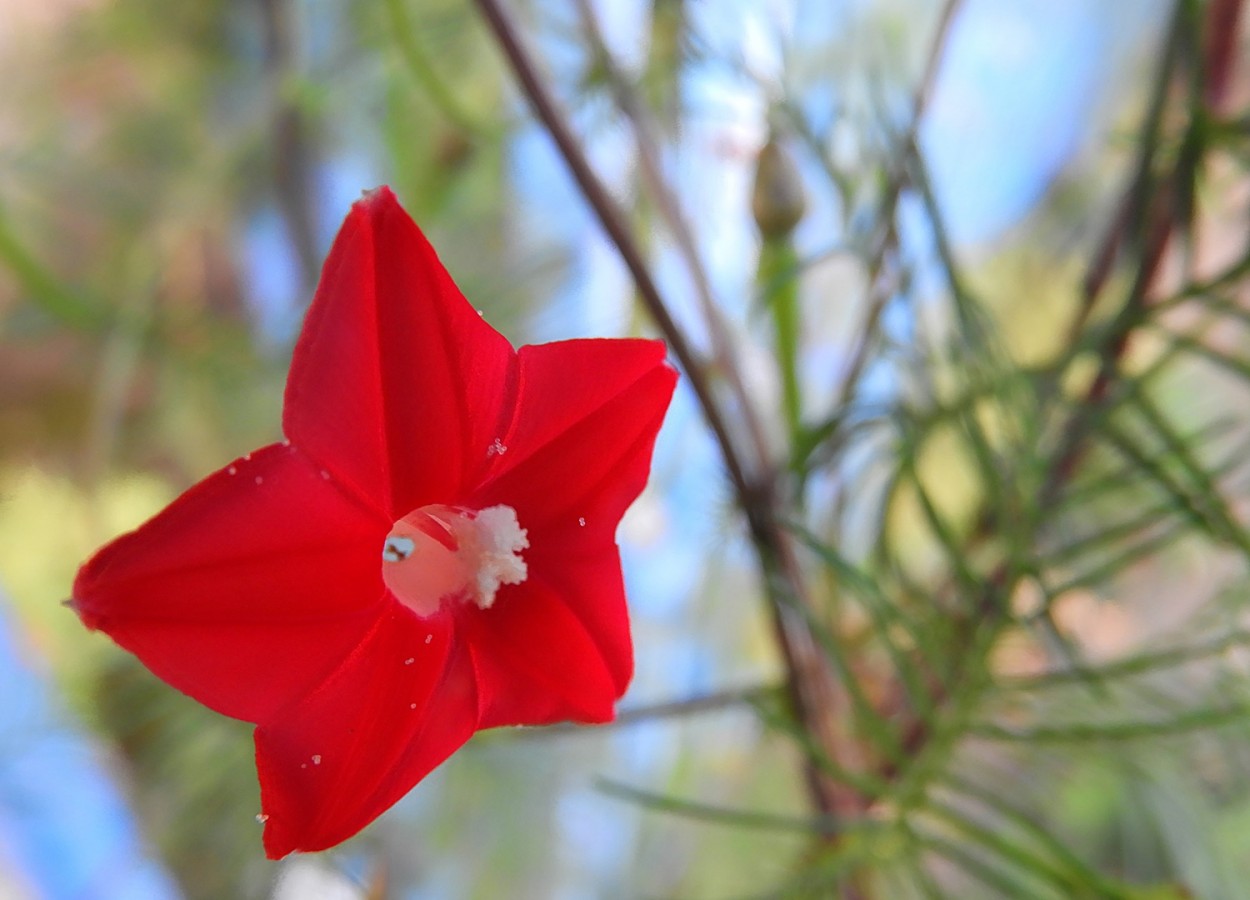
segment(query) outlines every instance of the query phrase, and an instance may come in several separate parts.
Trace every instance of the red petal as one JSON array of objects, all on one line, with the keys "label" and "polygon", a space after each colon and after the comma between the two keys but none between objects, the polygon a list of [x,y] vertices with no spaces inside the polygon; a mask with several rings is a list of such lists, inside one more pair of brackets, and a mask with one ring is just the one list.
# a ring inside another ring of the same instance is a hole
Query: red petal
[{"label": "red petal", "polygon": [[604,721],[612,717],[612,702],[623,693],[632,674],[632,651],[615,532],[621,516],[646,483],[654,441],[673,391],[677,374],[663,363],[664,346],[656,341],[578,340],[520,349],[517,406],[505,446],[469,504],[480,509],[500,502],[512,506],[529,537],[529,579],[520,586],[503,588],[495,605],[483,611],[467,610],[485,727],[502,724],[537,724],[559,720]]},{"label": "red petal", "polygon": [[575,526],[544,531],[525,553],[530,578],[550,587],[576,617],[594,642],[613,681],[615,698],[619,698],[626,690],[633,674],[633,653],[619,551],[608,528],[606,534],[600,533],[588,522],[585,527]]},{"label": "red petal", "polygon": [[392,521],[423,505],[455,499],[500,434],[513,389],[516,356],[510,345],[465,300],[422,234],[388,188],[380,188],[354,206],[332,247],[295,351],[286,390],[284,427],[288,436],[367,501],[383,505]]},{"label": "red petal", "polygon": [[360,641],[384,608],[379,553],[390,523],[369,516],[293,446],[269,446],[216,473],[191,488],[141,528],[108,544],[81,568],[74,585],[74,607],[88,627],[105,631],[162,679],[221,713],[257,722],[322,680]]},{"label": "red petal", "polygon": [[[487,609],[465,608],[460,611],[460,625],[472,654],[477,683],[480,729],[506,725],[540,725],[559,721],[604,722],[613,719],[617,688],[601,651],[579,619],[553,590],[532,579],[520,585],[502,589],[494,605]],[[624,615],[622,595],[620,613]]]},{"label": "red petal", "polygon": [[654,441],[675,387],[677,373],[664,363],[664,345],[656,340],[572,340],[525,347],[520,350],[516,407],[504,446],[470,500],[478,509],[498,502],[513,506],[523,527],[530,531],[531,545],[546,527],[584,520],[612,533],[622,514],[646,484]]},{"label": "red petal", "polygon": [[472,676],[462,649],[454,645],[450,616],[435,616],[425,620],[395,604],[346,662],[313,693],[255,730],[255,743],[263,812],[266,819],[264,842],[267,856],[277,859],[295,850],[310,851],[324,849],[346,840],[378,817],[470,737],[476,723],[477,705]]}]

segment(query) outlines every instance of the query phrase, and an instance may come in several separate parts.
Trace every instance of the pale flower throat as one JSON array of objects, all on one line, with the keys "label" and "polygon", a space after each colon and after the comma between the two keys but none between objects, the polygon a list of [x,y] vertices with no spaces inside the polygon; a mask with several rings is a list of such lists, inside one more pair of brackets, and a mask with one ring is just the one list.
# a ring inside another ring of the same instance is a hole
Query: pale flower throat
[{"label": "pale flower throat", "polygon": [[521,584],[527,578],[527,565],[520,552],[529,547],[527,532],[520,526],[514,509],[503,504],[477,511],[439,504],[421,507],[395,522],[384,543],[382,573],[385,584],[399,600],[422,616],[434,615],[444,599],[471,602],[484,610],[492,605],[501,586]]}]

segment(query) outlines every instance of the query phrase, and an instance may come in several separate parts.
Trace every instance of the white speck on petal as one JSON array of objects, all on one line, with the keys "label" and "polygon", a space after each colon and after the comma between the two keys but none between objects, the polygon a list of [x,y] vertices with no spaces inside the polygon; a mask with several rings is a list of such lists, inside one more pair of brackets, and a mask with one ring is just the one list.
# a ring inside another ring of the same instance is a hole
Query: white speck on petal
[{"label": "white speck on petal", "polygon": [[331,476],[329,472],[323,469],[320,473],[322,478],[325,480],[329,480]]},{"label": "white speck on petal", "polygon": [[428,633],[423,642],[428,645],[432,642],[433,635]]},{"label": "white speck on petal", "polygon": [[285,447],[290,447],[292,442],[288,439],[284,439],[282,442],[282,446]]},{"label": "white speck on petal", "polygon": [[404,660],[404,666],[412,665],[415,661],[415,657],[410,657]]},{"label": "white speck on petal", "polygon": [[256,476],[254,480],[257,485],[262,485],[263,481],[264,480],[262,476]]},{"label": "white speck on petal", "polygon": [[237,468],[234,464],[227,467],[227,474],[234,476],[237,472]]},{"label": "white speck on petal", "polygon": [[303,769],[307,769],[307,763],[301,763],[300,768]]},{"label": "white speck on petal", "polygon": [[322,758],[320,754],[315,754],[310,758],[314,765],[320,765]]},{"label": "white speck on petal", "polygon": [[250,461],[251,459],[251,453],[247,453],[242,457],[243,461]]},{"label": "white speck on petal", "polygon": [[268,821],[269,817],[267,814],[259,813],[255,816],[255,820],[259,823],[263,824]]},{"label": "white speck on petal", "polygon": [[487,450],[487,456],[503,456],[508,450],[507,446],[502,443],[501,439],[496,438]]},{"label": "white speck on petal", "polygon": [[476,311],[479,316],[484,316],[484,310],[482,309],[477,309]]},{"label": "white speck on petal", "polygon": [[585,527],[586,523],[586,519],[583,517],[579,517],[578,519],[578,523],[580,527]]},{"label": "white speck on petal", "polygon": [[417,704],[414,702],[415,703],[410,703],[410,709],[416,710]]}]

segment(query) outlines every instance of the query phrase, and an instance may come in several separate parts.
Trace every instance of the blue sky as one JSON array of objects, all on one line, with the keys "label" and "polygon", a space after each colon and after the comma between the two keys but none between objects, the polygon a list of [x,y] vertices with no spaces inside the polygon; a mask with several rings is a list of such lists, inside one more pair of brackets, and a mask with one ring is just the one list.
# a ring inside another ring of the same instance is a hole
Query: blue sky
[{"label": "blue sky", "polygon": [[[23,900],[27,889],[31,898],[99,900],[171,900],[180,894],[164,871],[150,860],[141,846],[124,797],[117,788],[102,751],[67,714],[41,669],[19,649],[26,645],[5,613],[7,602],[0,591],[0,897]],[[16,884],[5,885],[4,877],[16,878]]]}]

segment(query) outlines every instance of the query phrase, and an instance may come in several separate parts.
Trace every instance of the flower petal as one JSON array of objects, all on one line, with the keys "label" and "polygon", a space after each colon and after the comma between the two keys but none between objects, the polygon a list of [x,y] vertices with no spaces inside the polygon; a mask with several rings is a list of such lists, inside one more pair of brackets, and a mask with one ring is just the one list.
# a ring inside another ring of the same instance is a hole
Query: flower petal
[{"label": "flower petal", "polygon": [[264,841],[267,856],[277,859],[293,851],[319,851],[349,838],[378,817],[471,736],[478,716],[472,676],[464,650],[455,644],[449,615],[437,615],[424,619],[396,604],[382,617],[354,654],[316,690],[255,730],[255,745],[265,828]]},{"label": "flower petal", "polygon": [[675,386],[676,373],[664,363],[664,346],[657,341],[577,340],[520,349],[517,406],[505,443],[506,451],[494,460],[469,504],[480,509],[500,502],[513,507],[529,537],[527,582],[502,591],[496,604],[485,611],[466,610],[462,616],[472,648],[482,711],[481,727],[505,724],[539,724],[567,719],[589,722],[611,720],[613,702],[623,693],[632,675],[632,650],[615,531],[621,516],[646,483],[654,441]]},{"label": "flower petal", "polygon": [[588,520],[585,526],[575,524],[558,529],[548,527],[525,554],[530,578],[551,588],[579,621],[596,646],[613,681],[617,699],[625,692],[633,673],[633,652],[619,550],[613,539],[614,523],[609,528],[597,527]]},{"label": "flower petal", "polygon": [[676,372],[664,363],[664,345],[659,341],[586,339],[523,347],[520,351],[515,413],[504,442],[507,451],[496,456],[471,498],[479,509],[499,502],[513,507],[534,541],[549,524],[582,520],[608,525],[611,534],[628,505],[639,495],[647,480],[654,441],[676,385]]},{"label": "flower petal", "polygon": [[[459,625],[471,650],[477,683],[480,729],[508,725],[538,725],[567,720],[591,723],[611,721],[618,692],[601,650],[577,617],[554,591],[537,581],[529,580],[520,585],[504,587],[496,603],[488,609],[464,608],[459,613]],[[624,599],[622,594],[620,612],[624,616]]]},{"label": "flower petal", "polygon": [[72,605],[89,628],[103,630],[168,683],[224,714],[255,722],[263,719],[322,680],[360,642],[385,607],[380,571],[380,548],[390,523],[369,516],[294,447],[273,445],[249,455],[195,485],[144,526],[109,543],[81,568],[74,584]]},{"label": "flower petal", "polygon": [[470,472],[477,469],[500,434],[514,389],[516,356],[509,343],[468,304],[413,221],[388,188],[380,188],[354,206],[333,245],[294,353],[285,396],[284,425],[286,435],[369,502],[383,504],[392,521],[427,503],[447,501],[461,492]]}]

